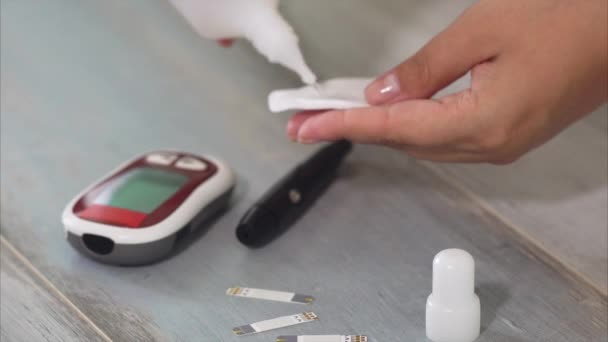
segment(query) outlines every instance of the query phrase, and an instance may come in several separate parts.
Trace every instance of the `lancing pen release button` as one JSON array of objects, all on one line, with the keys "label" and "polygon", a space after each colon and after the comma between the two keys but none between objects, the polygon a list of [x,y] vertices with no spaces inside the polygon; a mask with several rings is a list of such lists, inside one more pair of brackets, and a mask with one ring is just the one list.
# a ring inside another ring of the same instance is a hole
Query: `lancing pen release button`
[{"label": "lancing pen release button", "polygon": [[295,204],[299,203],[301,199],[301,194],[297,189],[293,189],[289,191],[289,198],[292,203]]},{"label": "lancing pen release button", "polygon": [[312,204],[326,189],[335,177],[338,168],[346,156],[352,149],[352,143],[342,140],[325,146],[299,165],[274,185],[246,212],[236,229],[236,235],[240,242],[249,247],[260,247],[272,241],[286,230],[307,211]]}]

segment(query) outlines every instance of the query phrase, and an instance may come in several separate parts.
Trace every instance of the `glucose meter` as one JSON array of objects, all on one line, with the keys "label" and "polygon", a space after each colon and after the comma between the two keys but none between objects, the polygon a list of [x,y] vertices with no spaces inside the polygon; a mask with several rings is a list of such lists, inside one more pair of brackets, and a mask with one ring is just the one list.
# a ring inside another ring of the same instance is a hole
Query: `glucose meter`
[{"label": "glucose meter", "polygon": [[171,252],[179,238],[186,235],[226,206],[235,183],[234,174],[225,162],[213,157],[203,157],[176,151],[156,151],[139,156],[123,164],[97,182],[88,187],[71,201],[63,211],[62,219],[68,241],[75,249],[92,258],[105,263],[124,265],[134,265],[150,263],[166,256]]}]

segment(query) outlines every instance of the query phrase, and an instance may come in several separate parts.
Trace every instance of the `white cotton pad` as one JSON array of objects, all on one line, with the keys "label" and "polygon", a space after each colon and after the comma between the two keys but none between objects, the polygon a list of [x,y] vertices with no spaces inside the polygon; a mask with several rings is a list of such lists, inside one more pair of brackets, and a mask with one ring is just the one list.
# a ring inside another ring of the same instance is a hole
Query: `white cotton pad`
[{"label": "white cotton pad", "polygon": [[276,113],[289,110],[305,110],[344,109],[370,106],[366,103],[364,90],[374,79],[360,78],[340,78],[328,80],[324,82],[309,86],[293,89],[276,90],[271,92],[268,97],[268,104],[270,111]]}]

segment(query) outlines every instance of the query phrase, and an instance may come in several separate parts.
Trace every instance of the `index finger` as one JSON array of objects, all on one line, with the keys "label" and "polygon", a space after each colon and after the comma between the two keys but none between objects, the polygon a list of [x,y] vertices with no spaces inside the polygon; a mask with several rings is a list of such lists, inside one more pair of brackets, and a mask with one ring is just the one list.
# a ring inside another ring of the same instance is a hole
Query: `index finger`
[{"label": "index finger", "polygon": [[465,136],[472,129],[470,120],[466,120],[468,115],[473,111],[475,101],[472,97],[476,97],[470,90],[466,90],[439,100],[411,100],[385,106],[378,106],[355,109],[329,111],[307,118],[301,125],[297,135],[297,140],[303,143],[344,139],[360,143],[403,145],[426,147],[446,145]]}]

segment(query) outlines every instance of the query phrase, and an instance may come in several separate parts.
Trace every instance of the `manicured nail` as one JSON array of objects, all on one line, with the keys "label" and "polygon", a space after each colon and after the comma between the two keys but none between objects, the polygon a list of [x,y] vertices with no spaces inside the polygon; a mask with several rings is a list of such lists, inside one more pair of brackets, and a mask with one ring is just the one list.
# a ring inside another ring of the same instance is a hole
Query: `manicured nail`
[{"label": "manicured nail", "polygon": [[400,94],[401,90],[399,80],[395,74],[392,72],[377,80],[376,80],[367,87],[366,92],[369,103],[373,105],[383,104],[395,98]]},{"label": "manicured nail", "polygon": [[319,140],[314,138],[302,136],[299,135],[297,138],[297,142],[301,143],[302,144],[313,144],[319,142]]},{"label": "manicured nail", "polygon": [[311,144],[319,142],[319,140],[313,137],[311,137],[311,130],[308,125],[303,125],[299,130],[297,133],[297,140],[299,143],[306,144]]},{"label": "manicured nail", "polygon": [[297,140],[297,128],[296,124],[292,121],[290,121],[287,123],[287,127],[286,129],[288,137],[292,140]]}]

